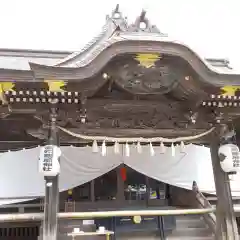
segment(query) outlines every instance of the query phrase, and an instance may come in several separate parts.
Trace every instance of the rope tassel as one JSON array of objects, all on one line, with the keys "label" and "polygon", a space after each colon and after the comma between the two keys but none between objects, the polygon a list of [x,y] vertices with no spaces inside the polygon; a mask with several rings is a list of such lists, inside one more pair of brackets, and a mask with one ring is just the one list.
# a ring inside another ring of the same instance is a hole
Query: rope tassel
[{"label": "rope tassel", "polygon": [[161,142],[160,147],[160,153],[163,154],[166,152],[166,149],[163,142]]},{"label": "rope tassel", "polygon": [[140,142],[138,140],[137,145],[137,151],[140,155],[142,152],[142,147]]},{"label": "rope tassel", "polygon": [[103,141],[102,146],[102,156],[106,156],[107,151],[106,147],[106,143],[107,142]]},{"label": "rope tassel", "polygon": [[150,149],[150,155],[153,156],[155,155],[155,152],[151,142],[150,143],[149,145]]},{"label": "rope tassel", "polygon": [[94,140],[92,146],[92,151],[93,153],[97,153],[99,151],[97,142],[98,141]]},{"label": "rope tassel", "polygon": [[181,141],[180,146],[180,151],[181,153],[185,152],[185,146],[183,141]]},{"label": "rope tassel", "polygon": [[115,142],[114,147],[114,153],[116,154],[120,154],[120,146],[118,142]]},{"label": "rope tassel", "polygon": [[128,143],[126,143],[125,146],[125,153],[126,157],[130,157],[130,148]]},{"label": "rope tassel", "polygon": [[175,155],[175,147],[173,143],[171,145],[171,149],[172,157],[176,156]]}]

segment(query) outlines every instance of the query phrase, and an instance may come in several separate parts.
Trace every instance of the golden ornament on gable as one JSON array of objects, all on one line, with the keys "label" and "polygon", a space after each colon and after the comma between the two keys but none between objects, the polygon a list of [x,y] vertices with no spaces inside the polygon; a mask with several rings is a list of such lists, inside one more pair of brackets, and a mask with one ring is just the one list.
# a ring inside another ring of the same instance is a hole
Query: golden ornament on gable
[{"label": "golden ornament on gable", "polygon": [[137,54],[134,59],[139,62],[139,65],[143,67],[148,68],[155,67],[156,62],[161,58],[160,54],[148,54],[140,53],[142,54]]},{"label": "golden ornament on gable", "polygon": [[44,80],[45,84],[46,82],[48,86],[48,91],[53,92],[63,92],[65,91],[64,87],[66,86],[66,82],[65,82],[61,80]]},{"label": "golden ornament on gable", "polygon": [[221,95],[224,96],[235,96],[240,94],[236,94],[240,91],[240,86],[225,86],[221,88],[221,93],[222,91]]},{"label": "golden ornament on gable", "polygon": [[11,82],[0,82],[0,99],[2,103],[3,104],[7,104],[7,100],[6,100],[4,92],[5,93],[7,91],[14,91],[15,83]]}]

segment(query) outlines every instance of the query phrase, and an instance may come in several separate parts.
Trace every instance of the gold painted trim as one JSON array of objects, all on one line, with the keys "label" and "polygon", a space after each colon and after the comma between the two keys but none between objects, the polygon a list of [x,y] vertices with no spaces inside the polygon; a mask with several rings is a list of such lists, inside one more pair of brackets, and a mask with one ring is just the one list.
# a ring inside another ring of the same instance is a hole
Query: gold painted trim
[{"label": "gold painted trim", "polygon": [[154,53],[156,54],[148,54],[140,53],[142,54],[137,54],[135,58],[134,59],[139,62],[139,65],[144,67],[147,68],[155,67],[155,63],[161,58],[160,54]]},{"label": "gold painted trim", "polygon": [[0,101],[1,101],[3,105],[8,103],[5,97],[5,92],[8,91],[12,91],[10,92],[14,91],[13,88],[15,87],[15,83],[11,82],[0,82]]},{"label": "gold painted trim", "polygon": [[220,95],[223,96],[235,96],[236,92],[236,91],[240,90],[240,86],[225,86],[220,89],[224,92]]},{"label": "gold painted trim", "polygon": [[62,81],[58,80],[60,81],[52,80],[44,80],[44,82],[48,84],[48,90],[51,92],[65,92],[64,88],[63,90],[62,87],[66,86],[66,82]]}]

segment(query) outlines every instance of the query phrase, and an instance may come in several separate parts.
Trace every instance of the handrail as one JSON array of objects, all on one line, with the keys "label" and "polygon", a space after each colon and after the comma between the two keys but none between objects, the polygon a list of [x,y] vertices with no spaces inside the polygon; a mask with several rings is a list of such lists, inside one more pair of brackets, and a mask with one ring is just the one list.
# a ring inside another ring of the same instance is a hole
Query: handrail
[{"label": "handrail", "polygon": [[[205,198],[209,201],[217,201],[218,200],[217,196],[210,196]],[[240,197],[238,196],[232,196],[232,200],[235,201],[240,200]]]},{"label": "handrail", "polygon": [[[125,211],[127,210],[121,211],[108,211],[86,212],[74,212],[58,213],[58,218],[63,219],[76,219],[95,218],[110,217],[133,216],[155,216],[184,215],[188,215],[205,214],[215,212],[215,208],[206,208],[204,209],[178,209],[172,210],[174,209],[166,210],[135,210]],[[29,221],[39,221],[43,219],[43,213],[31,213],[21,214],[17,213],[19,214],[0,214],[0,222]]]},{"label": "handrail", "polygon": [[[193,185],[193,191],[195,194],[196,199],[198,203],[198,206],[202,209],[214,208],[215,209],[209,202],[206,198],[199,190],[196,182],[194,180]],[[209,227],[211,229],[212,233],[216,234],[216,216],[214,212],[211,212],[204,214],[203,217],[205,221]]]},{"label": "handrail", "polygon": [[28,204],[12,204],[0,205],[0,209],[4,209],[8,208],[6,209],[19,208],[35,208],[44,206],[44,204],[42,203],[32,203]]}]

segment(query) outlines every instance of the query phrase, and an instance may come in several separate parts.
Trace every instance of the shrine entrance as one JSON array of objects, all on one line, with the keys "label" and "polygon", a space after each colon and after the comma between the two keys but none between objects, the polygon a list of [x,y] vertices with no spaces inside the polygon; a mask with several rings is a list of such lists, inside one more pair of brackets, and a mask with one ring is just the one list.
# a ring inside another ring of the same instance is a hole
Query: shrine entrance
[{"label": "shrine entrance", "polygon": [[[7,139],[13,144],[12,148],[18,146],[18,139],[24,139],[21,143],[23,147],[34,147],[40,144],[39,170],[45,183],[45,189],[43,227],[43,240],[56,240],[58,232],[58,217],[86,216],[99,217],[105,216],[126,217],[126,212],[108,212],[78,213],[59,214],[59,178],[63,161],[63,154],[59,146],[90,147],[94,153],[107,157],[109,148],[116,157],[120,155],[130,159],[132,150],[150,157],[164,152],[166,147],[170,147],[172,158],[176,156],[176,147],[183,149],[188,144],[203,144],[210,147],[216,194],[218,199],[216,210],[205,201],[198,200],[202,209],[151,210],[149,215],[145,210],[139,214],[129,211],[135,222],[141,222],[142,216],[153,216],[157,218],[158,229],[162,229],[163,218],[178,214],[203,214],[205,222],[212,226],[211,232],[219,239],[239,240],[235,215],[233,207],[229,177],[240,172],[240,155],[235,136],[235,126],[239,122],[240,90],[240,75],[232,72],[228,61],[223,59],[212,59],[200,57],[190,47],[172,40],[158,29],[146,16],[143,10],[134,23],[129,24],[117,6],[106,19],[106,23],[99,35],[82,50],[74,53],[47,53],[46,59],[52,58],[54,64],[48,65],[42,63],[41,58],[44,53],[35,52],[36,62],[31,62],[32,58],[25,54],[25,69],[0,69],[0,99],[2,103],[0,118],[1,131],[7,133]],[[98,189],[101,184],[115,182],[121,191],[109,190],[113,198],[120,199],[119,203],[144,202],[144,206],[154,201],[161,202],[163,194],[159,189],[158,183],[150,179],[144,182],[142,177],[123,167],[117,177],[106,177],[96,183],[97,197],[91,189],[91,197],[97,203],[106,198],[109,193],[103,188]],[[204,198],[196,186],[193,191],[199,200]],[[84,233],[74,232],[67,235],[73,237]],[[21,220],[31,217],[27,215],[20,215]],[[161,239],[165,239],[164,231],[160,231]],[[71,167],[77,171],[77,166],[69,163]],[[42,215],[34,214],[39,221]],[[94,173],[94,165],[88,168]],[[115,233],[107,231],[107,236]],[[17,58],[18,52],[12,57]],[[115,165],[109,170],[115,169]],[[156,195],[156,199],[150,198]]]},{"label": "shrine entrance", "polygon": [[96,210],[111,210],[128,209],[132,207],[135,209],[139,209],[147,208],[151,206],[169,206],[168,200],[170,199],[169,185],[146,176],[130,168],[122,165],[99,177],[93,180],[75,188],[69,191],[63,192],[60,197],[62,201],[64,197],[69,203],[75,202],[74,211],[88,211],[89,209]]}]

